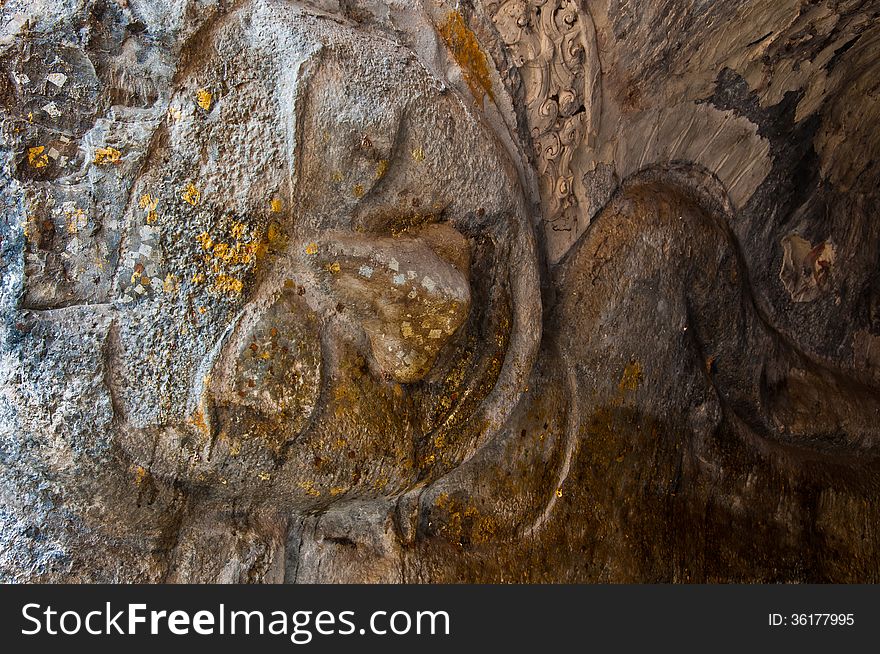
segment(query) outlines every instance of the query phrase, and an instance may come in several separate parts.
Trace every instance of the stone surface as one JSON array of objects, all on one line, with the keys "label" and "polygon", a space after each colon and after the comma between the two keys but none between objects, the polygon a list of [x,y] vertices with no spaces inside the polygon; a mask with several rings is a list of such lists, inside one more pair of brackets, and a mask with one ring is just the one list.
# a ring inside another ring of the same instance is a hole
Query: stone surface
[{"label": "stone surface", "polygon": [[880,581],[880,304],[878,200],[880,5],[869,0],[650,0],[488,0],[468,2],[381,0],[69,0],[7,0],[0,8],[3,221],[0,225],[0,579],[7,581],[268,582]]}]

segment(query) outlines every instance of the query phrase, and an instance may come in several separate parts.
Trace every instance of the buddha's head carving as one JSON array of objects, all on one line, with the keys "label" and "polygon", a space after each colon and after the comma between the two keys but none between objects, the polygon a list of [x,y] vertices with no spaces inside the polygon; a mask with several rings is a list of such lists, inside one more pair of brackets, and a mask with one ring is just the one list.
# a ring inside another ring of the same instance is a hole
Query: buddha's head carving
[{"label": "buddha's head carving", "polygon": [[[130,193],[114,290],[120,308],[113,357],[122,444],[131,457],[154,474],[187,479],[223,495],[256,497],[300,507],[325,504],[358,494],[400,491],[461,461],[512,398],[491,397],[500,382],[511,391],[525,375],[538,330],[527,323],[539,313],[529,216],[513,163],[474,101],[443,84],[410,51],[380,35],[359,32],[336,17],[314,13],[292,2],[252,2],[203,28],[184,51],[164,121],[158,127]],[[146,320],[161,332],[149,346],[137,335]],[[517,309],[516,299],[529,295],[537,303]]]}]

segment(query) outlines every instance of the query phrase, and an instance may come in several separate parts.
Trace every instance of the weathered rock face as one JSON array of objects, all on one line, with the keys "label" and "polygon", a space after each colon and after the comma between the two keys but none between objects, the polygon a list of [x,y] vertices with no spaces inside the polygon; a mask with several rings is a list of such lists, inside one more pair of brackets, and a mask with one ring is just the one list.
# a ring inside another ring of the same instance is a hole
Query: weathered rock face
[{"label": "weathered rock face", "polygon": [[490,0],[466,3],[383,0],[175,0],[8,0],[0,9],[0,92],[3,132],[0,381],[0,578],[11,581],[880,581],[880,238],[878,193],[880,8],[876,2]]}]

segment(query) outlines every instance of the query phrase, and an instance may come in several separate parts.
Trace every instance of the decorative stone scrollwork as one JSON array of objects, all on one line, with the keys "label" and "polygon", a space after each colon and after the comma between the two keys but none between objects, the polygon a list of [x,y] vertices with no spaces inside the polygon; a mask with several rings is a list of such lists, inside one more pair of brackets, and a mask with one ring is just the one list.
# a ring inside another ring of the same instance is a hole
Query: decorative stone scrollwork
[{"label": "decorative stone scrollwork", "polygon": [[541,182],[541,192],[545,210],[544,219],[550,229],[568,231],[577,223],[573,208],[577,206],[580,182],[572,169],[572,162],[579,147],[594,141],[600,111],[599,76],[600,72],[593,21],[588,12],[575,0],[491,0],[485,4],[501,38],[509,48],[524,85],[525,107]]}]

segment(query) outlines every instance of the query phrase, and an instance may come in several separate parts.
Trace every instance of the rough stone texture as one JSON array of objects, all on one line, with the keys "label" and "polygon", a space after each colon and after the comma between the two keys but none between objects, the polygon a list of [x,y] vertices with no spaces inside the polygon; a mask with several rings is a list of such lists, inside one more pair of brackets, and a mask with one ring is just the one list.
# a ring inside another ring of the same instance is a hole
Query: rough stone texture
[{"label": "rough stone texture", "polygon": [[650,0],[489,0],[469,2],[382,0],[7,0],[0,8],[0,95],[3,145],[0,286],[0,579],[7,581],[239,582],[652,581],[880,581],[880,230],[878,226],[880,5],[869,0]]}]

